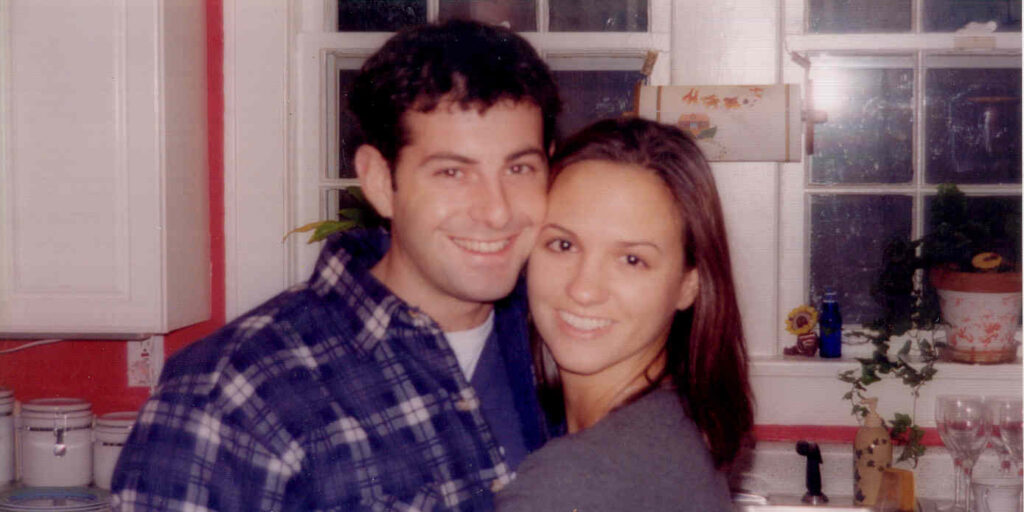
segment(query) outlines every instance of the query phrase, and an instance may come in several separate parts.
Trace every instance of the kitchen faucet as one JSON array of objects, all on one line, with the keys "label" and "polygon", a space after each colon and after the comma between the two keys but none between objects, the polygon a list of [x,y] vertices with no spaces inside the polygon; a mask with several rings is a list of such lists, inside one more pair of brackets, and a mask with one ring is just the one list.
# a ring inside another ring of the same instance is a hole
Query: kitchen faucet
[{"label": "kitchen faucet", "polygon": [[817,444],[802,440],[797,442],[796,447],[797,453],[807,458],[806,469],[806,483],[807,491],[801,501],[804,503],[815,505],[828,503],[828,498],[822,491],[820,466],[823,461],[820,450]]}]

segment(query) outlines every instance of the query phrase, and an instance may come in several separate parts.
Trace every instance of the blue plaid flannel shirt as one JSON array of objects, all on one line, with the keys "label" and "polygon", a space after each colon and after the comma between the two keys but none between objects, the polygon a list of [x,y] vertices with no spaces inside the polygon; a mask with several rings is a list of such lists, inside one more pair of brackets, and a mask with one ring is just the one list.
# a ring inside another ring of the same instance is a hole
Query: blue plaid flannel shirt
[{"label": "blue plaid flannel shirt", "polygon": [[[351,233],[328,240],[310,280],[283,293],[169,359],[153,396],[145,403],[116,468],[112,493],[113,510],[277,510],[491,510],[493,495],[513,477],[480,410],[476,393],[466,380],[440,328],[430,318],[397,298],[368,272],[386,250],[387,236],[380,231]],[[496,305],[496,326],[529,449],[535,449],[545,440],[543,421],[535,396],[525,325],[525,305],[521,285],[513,296]]]}]

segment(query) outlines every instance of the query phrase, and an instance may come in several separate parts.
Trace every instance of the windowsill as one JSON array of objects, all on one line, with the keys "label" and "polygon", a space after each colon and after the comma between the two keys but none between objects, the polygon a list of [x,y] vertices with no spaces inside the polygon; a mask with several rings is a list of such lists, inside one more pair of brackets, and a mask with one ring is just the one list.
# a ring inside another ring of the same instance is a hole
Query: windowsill
[{"label": "windowsill", "polygon": [[[839,371],[857,368],[859,363],[852,356],[836,359],[825,359],[818,357],[777,356],[773,357],[751,357],[750,376],[767,377],[822,377],[835,378]],[[991,365],[976,365],[947,362],[938,362],[935,366],[938,370],[934,378],[936,381],[947,380],[969,380],[1020,379],[1022,372],[1022,359],[1018,356],[1015,362]]]},{"label": "windowsill", "polygon": [[[750,375],[756,401],[756,425],[813,425],[858,426],[857,418],[851,414],[851,403],[841,398],[852,388],[837,378],[838,372],[859,368],[859,363],[853,358],[830,360],[789,356],[755,357],[751,359]],[[916,403],[909,388],[896,379],[887,377],[868,388],[864,395],[879,397],[879,412],[888,419],[896,412],[911,413],[922,427],[934,427],[933,404],[936,396],[943,394],[960,394],[988,396],[1002,395],[1021,396],[1022,384],[1022,363],[1019,357],[1014,363],[991,365],[972,365],[943,362],[936,363],[937,372],[933,380],[922,387]]]}]

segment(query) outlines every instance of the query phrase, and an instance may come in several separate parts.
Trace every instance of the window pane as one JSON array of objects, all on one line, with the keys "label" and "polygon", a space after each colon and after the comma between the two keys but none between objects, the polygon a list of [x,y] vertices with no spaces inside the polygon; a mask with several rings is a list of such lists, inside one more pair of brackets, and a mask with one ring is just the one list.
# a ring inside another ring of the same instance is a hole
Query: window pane
[{"label": "window pane", "polygon": [[912,200],[909,196],[844,195],[814,195],[811,199],[810,272],[810,301],[817,306],[826,287],[834,288],[839,294],[844,324],[857,324],[871,321],[879,315],[880,309],[869,292],[881,269],[882,252],[886,244],[895,236],[910,240],[911,229]]},{"label": "window pane", "polygon": [[926,71],[926,121],[927,139],[926,180],[931,183],[991,184],[996,183],[1021,183],[1021,69],[933,69]]},{"label": "window pane", "polygon": [[645,76],[637,71],[555,71],[554,75],[563,100],[563,111],[559,121],[560,134],[567,135],[574,133],[591,122],[608,117],[616,117],[633,110],[635,87]]},{"label": "window pane", "polygon": [[[1021,262],[1021,230],[1022,202],[1020,194],[1015,196],[966,196],[966,213],[963,217],[970,220],[972,232],[982,234],[976,238],[991,240],[993,242],[981,246],[965,248],[961,263],[965,266],[969,266],[970,259],[976,254],[982,252],[996,252],[1009,262]],[[935,196],[927,196],[925,200],[925,220],[926,232],[933,232],[936,223],[932,217],[932,206]]]},{"label": "window pane", "polygon": [[953,32],[971,22],[982,22],[995,21],[997,25],[996,31],[1021,31],[1021,0],[924,0],[924,31]]},{"label": "window pane", "polygon": [[343,0],[338,2],[338,31],[382,31],[387,32],[394,31],[406,26],[426,23],[426,0]]},{"label": "window pane", "polygon": [[439,19],[443,21],[450,19],[472,19],[493,24],[503,25],[516,31],[536,31],[536,6],[534,0],[441,0],[439,7]]},{"label": "window pane", "polygon": [[648,5],[646,0],[549,0],[550,31],[583,32],[646,32],[648,28]]},{"label": "window pane", "polygon": [[348,108],[348,102],[349,92],[355,78],[358,74],[358,70],[339,70],[339,124],[338,128],[339,140],[338,149],[339,153],[338,168],[338,175],[329,174],[328,178],[356,178],[353,162],[354,153],[362,142],[362,137],[356,118]]},{"label": "window pane", "polygon": [[913,71],[909,69],[884,69],[812,68],[814,109],[827,111],[828,122],[814,125],[814,153],[811,158],[811,182],[819,184],[905,183],[912,179],[913,108]]},{"label": "window pane", "polygon": [[809,16],[809,31],[813,33],[834,33],[909,32],[911,28],[911,0],[808,0]]}]

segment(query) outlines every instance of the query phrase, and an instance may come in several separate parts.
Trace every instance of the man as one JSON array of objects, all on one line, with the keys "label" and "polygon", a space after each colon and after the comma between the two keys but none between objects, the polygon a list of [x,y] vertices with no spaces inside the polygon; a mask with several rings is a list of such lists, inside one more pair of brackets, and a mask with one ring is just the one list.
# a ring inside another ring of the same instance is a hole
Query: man
[{"label": "man", "polygon": [[515,464],[544,441],[545,428],[533,387],[522,294],[513,291],[544,214],[548,156],[560,103],[551,74],[527,42],[509,31],[469,22],[453,22],[440,26],[423,26],[398,33],[364,65],[349,99],[366,140],[353,159],[365,196],[390,223],[390,237],[381,232],[354,232],[328,240],[309,282],[290,289],[168,360],[155,395],[145,404],[115,472],[112,492],[115,509],[264,510],[478,510],[491,508],[493,493],[509,481]]}]

